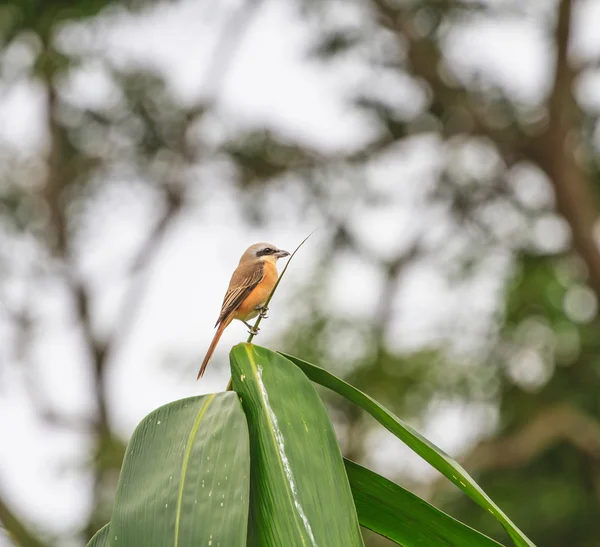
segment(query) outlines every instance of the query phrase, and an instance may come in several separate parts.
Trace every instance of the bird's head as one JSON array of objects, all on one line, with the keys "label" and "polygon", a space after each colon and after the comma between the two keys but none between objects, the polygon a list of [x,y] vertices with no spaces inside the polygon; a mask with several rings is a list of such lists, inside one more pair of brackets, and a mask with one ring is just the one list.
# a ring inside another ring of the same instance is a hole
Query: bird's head
[{"label": "bird's head", "polygon": [[256,260],[269,261],[275,263],[277,259],[287,257],[290,253],[284,250],[282,250],[269,243],[256,243],[247,249],[242,257],[242,260]]}]

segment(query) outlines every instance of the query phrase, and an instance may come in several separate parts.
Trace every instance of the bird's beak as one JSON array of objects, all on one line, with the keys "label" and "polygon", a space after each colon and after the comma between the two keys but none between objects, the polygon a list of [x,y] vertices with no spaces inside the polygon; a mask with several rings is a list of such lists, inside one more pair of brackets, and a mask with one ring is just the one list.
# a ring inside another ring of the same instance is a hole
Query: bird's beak
[{"label": "bird's beak", "polygon": [[282,258],[286,257],[290,255],[290,253],[284,250],[279,250],[275,253],[274,253],[277,258]]}]

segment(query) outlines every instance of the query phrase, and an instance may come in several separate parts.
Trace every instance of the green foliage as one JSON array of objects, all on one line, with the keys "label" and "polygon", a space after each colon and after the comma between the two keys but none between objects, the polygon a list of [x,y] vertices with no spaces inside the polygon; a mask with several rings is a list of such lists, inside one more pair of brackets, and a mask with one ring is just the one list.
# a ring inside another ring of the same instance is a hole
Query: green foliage
[{"label": "green foliage", "polygon": [[185,399],[159,408],[141,422],[129,443],[118,487],[112,521],[95,535],[87,547],[160,546],[190,547],[196,545],[269,547],[282,545],[347,547],[363,545],[359,524],[406,547],[492,547],[499,544],[445,514],[394,483],[342,457],[330,419],[309,378],[335,390],[379,419],[388,429],[444,473],[504,524],[517,546],[534,547],[458,464],[367,396],[314,365],[247,343],[237,345],[231,352],[231,368],[234,391]]},{"label": "green foliage", "polygon": [[249,494],[249,449],[246,419],[235,394],[229,392],[185,399],[159,408],[144,419],[134,433],[128,447],[121,474],[110,529],[110,546],[125,545],[129,547],[217,545],[232,547],[245,545]]},{"label": "green foliage", "polygon": [[[125,451],[108,417],[112,410],[105,398],[107,360],[118,362],[123,330],[131,330],[127,313],[110,336],[95,335],[95,296],[88,279],[73,267],[73,250],[91,245],[82,228],[97,221],[96,198],[109,195],[115,179],[136,180],[131,189],[141,201],[155,199],[156,212],[203,204],[193,214],[211,208],[215,176],[201,167],[228,164],[217,176],[241,215],[261,224],[279,215],[293,226],[309,217],[324,226],[310,287],[292,306],[304,309],[302,322],[293,317],[290,352],[324,364],[342,350],[352,357],[335,371],[398,415],[419,421],[439,399],[465,404],[483,402],[498,417],[485,425],[485,448],[501,455],[486,466],[465,454],[480,486],[542,546],[594,547],[600,543],[599,435],[600,322],[596,316],[583,320],[566,309],[574,288],[588,288],[594,273],[578,254],[577,239],[537,252],[535,239],[552,239],[552,232],[535,223],[540,217],[571,210],[570,230],[575,236],[587,218],[597,218],[596,204],[566,200],[562,192],[545,205],[521,197],[530,180],[517,174],[523,166],[551,185],[598,188],[597,114],[579,100],[587,91],[568,92],[594,72],[597,62],[590,58],[588,68],[573,56],[554,80],[562,88],[558,120],[552,112],[552,75],[538,98],[510,96],[518,81],[503,89],[486,71],[469,76],[468,64],[456,63],[448,45],[476,22],[505,25],[522,20],[522,6],[464,2],[300,2],[302,15],[313,12],[308,53],[323,60],[343,85],[349,116],[366,116],[364,142],[350,149],[310,149],[305,135],[280,134],[278,119],[242,133],[235,117],[207,104],[184,106],[161,76],[118,62],[119,71],[103,53],[59,52],[55,40],[64,26],[110,11],[149,3],[141,0],[7,0],[0,3],[0,45],[21,39],[26,51],[3,49],[2,96],[11,97],[13,84],[32,84],[42,97],[51,96],[31,134],[41,129],[47,141],[27,159],[6,140],[1,151],[0,224],[8,227],[0,260],[6,318],[12,317],[6,343],[35,348],[35,332],[45,333],[37,297],[21,309],[11,309],[11,287],[24,281],[40,288],[60,277],[75,307],[77,330],[87,334],[85,349],[95,386],[92,395],[97,414],[55,420],[90,438],[91,511],[82,538],[107,519],[103,508],[112,505],[114,479]],[[421,259],[442,278],[455,269],[455,281],[471,275],[494,254],[504,255],[519,274],[503,288],[504,269],[482,275],[498,283],[498,295],[471,322],[484,327],[473,334],[476,362],[469,368],[453,359],[451,344],[464,342],[460,325],[449,336],[444,325],[431,334],[443,341],[405,353],[390,337],[398,321],[397,304],[405,292],[403,266],[417,272]],[[329,303],[330,265],[345,254],[370,265],[384,283],[369,304],[381,303],[371,316],[338,315]],[[103,64],[115,86],[115,94],[104,106],[82,107],[69,91],[71,76]],[[449,513],[502,541],[506,539],[497,523],[459,492],[433,494]],[[402,221],[406,186],[427,188],[415,204],[418,218],[371,247],[375,234],[366,218],[383,218],[389,212]],[[369,455],[368,424],[358,408],[344,400],[336,406],[354,455]],[[548,51],[562,51],[555,23],[582,6],[564,1],[528,19],[548,42]],[[435,173],[419,169],[395,171],[392,166],[416,158],[409,149],[422,138],[435,141]],[[565,426],[558,417],[535,437],[526,428],[542,414],[566,404],[584,415],[583,425]],[[34,235],[40,250],[32,280],[24,280],[21,247],[16,247],[14,230]],[[404,255],[406,232],[424,242],[415,259]],[[366,73],[369,80],[352,89],[343,75]],[[219,145],[198,130],[205,112],[207,134],[227,135]],[[149,234],[147,250],[170,220],[157,218],[159,231]],[[79,540],[77,531],[59,531],[69,545]],[[27,350],[15,370],[28,371]],[[534,356],[536,369],[520,359],[523,353]],[[35,397],[42,416],[56,417]],[[139,281],[136,275],[131,284],[138,295]],[[350,17],[339,17],[340,9],[349,9]],[[392,160],[385,177],[376,176]],[[587,300],[597,304],[598,289]],[[578,39],[562,33],[566,44]],[[513,451],[498,451],[509,441]],[[589,231],[578,240],[593,241]],[[133,269],[143,271],[143,259]],[[54,243],[64,237],[62,250]]]},{"label": "green foliage", "polygon": [[361,525],[406,547],[417,547],[425,545],[444,545],[448,547],[497,547],[501,545],[464,525],[398,485],[349,460],[344,461]]},{"label": "green foliage", "polygon": [[240,344],[231,351],[232,386],[240,397],[247,416],[250,429],[252,468],[252,514],[251,519],[252,545],[263,546],[286,545],[330,545],[363,546],[351,492],[334,431],[324,406],[311,384],[298,368],[276,353],[250,344]]},{"label": "green foliage", "polygon": [[151,3],[152,0],[129,0],[125,2],[119,0],[4,0],[0,8],[0,40],[7,42],[11,40],[20,32],[27,30],[37,33],[44,42],[48,41],[54,28],[64,22],[92,17],[96,15],[103,9],[111,5],[123,5],[124,3],[130,7]]},{"label": "green foliage", "polygon": [[110,543],[110,522],[101,528],[91,539],[87,546],[88,547],[109,547]]},{"label": "green foliage", "polygon": [[532,547],[533,543],[525,536],[461,466],[436,446],[391,413],[376,401],[367,395],[321,368],[294,357],[285,355],[303,370],[310,379],[342,395],[368,412],[385,427],[394,434],[419,455],[444,475],[459,488],[490,513],[503,525],[517,546],[521,547]]},{"label": "green foliage", "polygon": [[[528,533],[540,546],[557,547],[564,545],[594,546],[600,534],[600,525],[596,517],[597,493],[589,485],[597,471],[598,445],[595,421],[600,414],[600,404],[596,393],[590,386],[597,386],[600,350],[597,333],[600,326],[597,317],[587,321],[574,321],[565,306],[570,290],[585,286],[586,272],[579,258],[570,254],[547,255],[523,252],[514,274],[507,284],[503,323],[494,357],[499,366],[501,381],[500,413],[502,417],[498,437],[507,439],[507,443],[495,449],[502,454],[504,445],[518,447],[519,459],[497,457],[498,468],[487,466],[478,470],[478,481],[495,501],[527,526]],[[470,506],[454,496],[445,495],[441,501],[455,516],[490,535],[499,536],[490,524],[479,519]],[[523,381],[518,374],[528,367],[519,358],[525,352],[535,357],[544,368],[541,379]],[[514,496],[523,484],[527,485],[528,496]],[[539,503],[530,503],[534,497]],[[537,425],[529,429],[534,421]]]}]

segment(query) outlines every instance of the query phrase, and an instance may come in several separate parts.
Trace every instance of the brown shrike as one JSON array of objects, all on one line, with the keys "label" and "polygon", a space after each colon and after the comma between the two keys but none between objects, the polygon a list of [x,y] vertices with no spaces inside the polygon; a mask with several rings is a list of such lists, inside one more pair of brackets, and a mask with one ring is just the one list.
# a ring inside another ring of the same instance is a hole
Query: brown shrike
[{"label": "brown shrike", "polygon": [[276,263],[277,259],[289,256],[288,252],[267,243],[258,243],[251,246],[244,252],[236,269],[233,274],[223,302],[220,314],[214,327],[218,327],[200,369],[197,380],[202,376],[223,332],[233,319],[241,320],[249,327],[252,333],[256,334],[251,325],[246,322],[260,313],[264,318],[267,314],[264,305],[278,278]]}]

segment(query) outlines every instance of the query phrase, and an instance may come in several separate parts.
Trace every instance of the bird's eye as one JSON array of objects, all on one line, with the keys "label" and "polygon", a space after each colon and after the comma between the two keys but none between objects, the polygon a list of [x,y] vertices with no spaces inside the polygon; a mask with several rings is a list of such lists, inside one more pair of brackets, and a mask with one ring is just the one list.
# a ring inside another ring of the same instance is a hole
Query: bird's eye
[{"label": "bird's eye", "polygon": [[273,251],[273,249],[271,248],[266,248],[262,251],[266,254],[271,254]]}]

